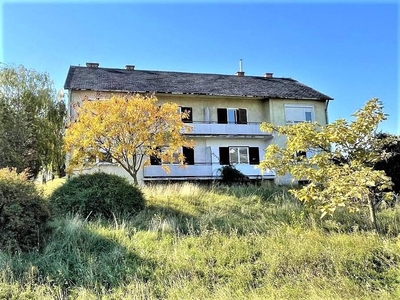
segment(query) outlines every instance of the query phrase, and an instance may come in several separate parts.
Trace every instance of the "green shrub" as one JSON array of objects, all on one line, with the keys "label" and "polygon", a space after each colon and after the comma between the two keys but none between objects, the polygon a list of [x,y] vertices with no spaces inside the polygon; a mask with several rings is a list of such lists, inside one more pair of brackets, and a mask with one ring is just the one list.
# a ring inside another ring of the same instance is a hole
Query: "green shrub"
[{"label": "green shrub", "polygon": [[143,209],[145,204],[144,198],[142,192],[136,187],[130,184],[126,179],[116,175],[108,174],[99,172],[99,173],[80,175],[67,180],[65,184],[55,190],[49,199],[52,210],[57,214],[76,213],[80,214],[84,217],[90,217],[90,218],[102,216],[109,219],[115,215],[135,213]]},{"label": "green shrub", "polygon": [[39,248],[42,244],[48,229],[46,223],[50,216],[48,208],[43,198],[37,190],[33,182],[28,181],[25,173],[17,174],[15,170],[4,169],[0,169],[0,249],[5,250],[18,250],[27,251]]},{"label": "green shrub", "polygon": [[245,183],[249,180],[248,179],[241,171],[237,170],[234,166],[228,165],[227,166],[223,166],[220,170],[221,172],[222,182],[225,183],[229,184],[234,183]]}]

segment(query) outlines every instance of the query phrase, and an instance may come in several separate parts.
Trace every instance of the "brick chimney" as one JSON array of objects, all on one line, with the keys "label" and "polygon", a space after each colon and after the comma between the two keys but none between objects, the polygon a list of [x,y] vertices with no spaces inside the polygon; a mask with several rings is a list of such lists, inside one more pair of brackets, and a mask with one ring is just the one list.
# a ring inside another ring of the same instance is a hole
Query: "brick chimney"
[{"label": "brick chimney", "polygon": [[273,78],[273,73],[265,73],[264,76],[264,78]]},{"label": "brick chimney", "polygon": [[125,66],[126,70],[134,71],[133,70],[135,69],[135,65],[127,65]]},{"label": "brick chimney", "polygon": [[88,68],[98,68],[99,67],[99,63],[87,62],[86,65]]}]

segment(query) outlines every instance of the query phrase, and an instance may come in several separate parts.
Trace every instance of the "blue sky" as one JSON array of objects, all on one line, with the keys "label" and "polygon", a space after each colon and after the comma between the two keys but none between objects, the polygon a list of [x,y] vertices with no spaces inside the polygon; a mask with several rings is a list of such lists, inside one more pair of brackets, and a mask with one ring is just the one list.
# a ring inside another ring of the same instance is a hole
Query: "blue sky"
[{"label": "blue sky", "polygon": [[239,68],[239,59],[243,59],[243,68],[247,75],[261,75],[270,71],[277,77],[288,77],[293,78],[334,98],[329,105],[329,119],[345,118],[351,120],[351,115],[372,97],[378,97],[383,101],[388,118],[381,126],[381,130],[400,135],[400,112],[398,43],[399,39],[399,18],[400,6],[394,1],[354,1],[350,3],[343,1],[294,2],[262,1],[245,2],[241,1],[193,1],[181,2],[151,1],[143,2],[122,0],[117,4],[107,1],[88,2],[68,1],[59,2],[43,1],[6,1],[2,0],[0,10],[2,16],[0,61],[7,64],[19,64],[50,74],[57,90],[62,88],[70,65],[83,65],[87,62],[97,62],[104,67],[123,67],[127,64],[135,64],[137,69],[179,71],[205,73],[234,74]]}]

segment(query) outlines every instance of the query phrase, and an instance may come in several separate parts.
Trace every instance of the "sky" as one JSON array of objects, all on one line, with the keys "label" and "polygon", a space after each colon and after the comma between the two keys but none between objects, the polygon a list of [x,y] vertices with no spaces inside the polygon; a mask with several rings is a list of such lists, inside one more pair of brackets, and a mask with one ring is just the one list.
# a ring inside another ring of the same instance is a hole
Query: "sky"
[{"label": "sky", "polygon": [[384,104],[384,111],[390,116],[380,126],[381,131],[400,135],[399,52],[399,21],[400,5],[395,1],[266,1],[173,1],[147,1],[121,0],[117,3],[110,1],[14,1],[0,0],[0,37],[1,43],[0,62],[10,65],[20,65],[50,74],[57,90],[62,89],[70,65],[83,65],[87,62],[98,62],[100,67],[123,68],[128,64],[142,70],[176,71],[200,73],[235,74],[239,69],[239,59],[243,60],[244,75],[261,76],[267,72],[274,73],[274,77],[290,77],[334,98],[328,105],[329,122],[342,118],[352,121],[351,115],[373,97],[379,98]]}]

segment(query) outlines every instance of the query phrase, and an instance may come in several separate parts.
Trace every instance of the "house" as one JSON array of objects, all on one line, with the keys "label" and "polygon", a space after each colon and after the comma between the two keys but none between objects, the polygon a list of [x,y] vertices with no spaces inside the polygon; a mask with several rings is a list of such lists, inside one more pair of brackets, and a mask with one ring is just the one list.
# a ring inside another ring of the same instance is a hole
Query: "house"
[{"label": "house", "polygon": [[[70,66],[64,87],[69,93],[69,116],[72,121],[76,116],[76,109],[85,97],[93,100],[109,96],[113,93],[128,92],[135,92],[139,93],[154,92],[160,102],[176,102],[183,111],[190,111],[189,119],[183,120],[194,127],[189,136],[196,142],[193,149],[185,148],[181,150],[186,158],[186,167],[170,164],[170,173],[165,172],[157,160],[151,159],[151,164],[142,168],[140,179],[144,181],[177,180],[212,180],[220,178],[220,170],[222,166],[233,165],[250,179],[257,180],[263,179],[272,180],[276,178],[273,171],[261,171],[257,166],[263,157],[265,148],[273,142],[284,146],[284,137],[276,137],[270,132],[262,132],[259,125],[263,122],[269,122],[278,125],[292,124],[304,121],[316,121],[322,124],[327,124],[327,106],[332,98],[313,89],[293,79],[274,77],[272,73],[266,73],[262,76],[246,76],[242,70],[233,75],[208,74],[139,70],[130,64],[123,68],[101,68],[98,63],[88,63],[84,66]],[[97,158],[97,163],[94,168],[121,175],[127,176],[124,170],[106,158]]]}]

